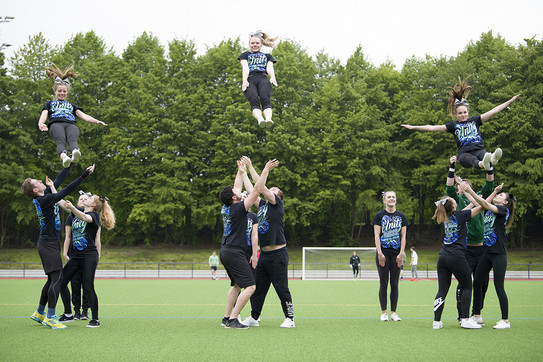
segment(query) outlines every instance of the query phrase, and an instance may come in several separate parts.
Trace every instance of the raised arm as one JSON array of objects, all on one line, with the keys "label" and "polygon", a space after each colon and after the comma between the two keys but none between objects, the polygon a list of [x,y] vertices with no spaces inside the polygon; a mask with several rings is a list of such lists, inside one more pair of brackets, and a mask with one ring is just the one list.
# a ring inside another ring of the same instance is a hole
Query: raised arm
[{"label": "raised arm", "polygon": [[517,99],[520,95],[521,94],[517,94],[509,100],[500,105],[499,105],[495,107],[491,110],[481,115],[481,121],[483,122],[500,112],[507,107]]},{"label": "raised arm", "polygon": [[56,203],[68,195],[75,190],[84,179],[94,171],[94,165],[92,165],[87,168],[79,177],[63,189],[55,194],[54,202]]},{"label": "raised arm", "polygon": [[57,188],[61,186],[69,172],[69,169],[71,168],[63,168],[58,174],[55,179],[54,182],[54,187]]},{"label": "raised arm", "polygon": [[238,193],[242,193],[241,192],[243,188],[243,178],[242,174],[244,171],[244,166],[238,159],[237,161],[237,165],[238,167],[236,176],[233,187],[233,190]]},{"label": "raised arm", "polygon": [[242,68],[242,91],[244,91],[249,87],[249,83],[248,80],[250,69],[249,71],[248,61],[245,59],[241,59],[240,61]]},{"label": "raised arm", "polygon": [[498,213],[498,208],[494,205],[490,203],[475,193],[470,186],[466,182],[462,182],[461,185],[462,188],[467,197],[467,194],[471,195],[475,202],[483,207],[483,208],[488,210],[494,213]]},{"label": "raised arm", "polygon": [[77,117],[78,117],[87,122],[90,123],[98,124],[103,126],[107,126],[107,124],[103,122],[98,120],[91,116],[86,114],[82,111],[79,109],[77,109],[75,113]]},{"label": "raised arm", "polygon": [[268,60],[266,70],[268,75],[270,76],[270,83],[274,85],[274,86],[278,86],[275,76],[273,62],[269,61]]},{"label": "raised arm", "polygon": [[92,223],[94,222],[91,216],[81,211],[74,205],[70,202],[69,201],[65,201],[65,203],[69,210],[80,220],[84,221],[88,223]]},{"label": "raised arm", "polygon": [[416,125],[412,125],[402,124],[401,126],[408,129],[413,130],[423,131],[434,132],[446,132],[447,130],[446,126],[444,125],[420,125],[422,126]]},{"label": "raised arm", "polygon": [[268,161],[265,166],[260,176],[254,185],[253,192],[244,200],[246,209],[247,211],[250,207],[256,200],[259,194],[266,188],[265,185],[269,172],[274,168],[278,166],[279,162],[275,159]]},{"label": "raised arm", "polygon": [[482,206],[477,203],[477,202],[469,193],[465,192],[466,197],[467,197],[470,202],[470,204],[466,206],[463,210],[470,210],[471,212],[471,216],[472,218],[477,215],[483,210]]}]

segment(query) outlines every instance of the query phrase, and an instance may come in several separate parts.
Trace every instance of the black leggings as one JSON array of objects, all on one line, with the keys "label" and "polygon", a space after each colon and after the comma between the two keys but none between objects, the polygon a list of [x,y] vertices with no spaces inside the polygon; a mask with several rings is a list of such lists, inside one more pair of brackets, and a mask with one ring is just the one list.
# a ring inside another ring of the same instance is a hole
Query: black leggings
[{"label": "black leggings", "polygon": [[[474,277],[476,272],[478,263],[482,256],[483,252],[483,246],[472,246],[468,245],[466,249],[466,259],[470,268],[472,277]],[[457,290],[457,304],[458,318],[460,318],[462,311],[461,298],[462,300],[462,290],[458,283]],[[482,285],[482,292],[481,309],[483,309],[485,295],[488,288],[489,280],[487,272],[486,278]],[[474,302],[473,309],[476,307]],[[472,315],[475,314],[472,310]]]},{"label": "black leggings", "polygon": [[461,152],[459,149],[458,155],[458,159],[460,163],[463,167],[468,168],[472,167],[475,168],[480,169],[479,165],[479,161],[482,161],[486,152],[487,151],[483,148],[475,150],[471,150],[467,152]]},{"label": "black leggings", "polygon": [[260,316],[265,299],[270,286],[272,283],[279,298],[285,317],[293,319],[293,306],[291,294],[288,285],[288,268],[289,256],[285,247],[273,251],[267,252],[262,251],[259,258],[256,270],[256,289],[250,300],[251,302],[251,315],[253,319],[257,320]]},{"label": "black leggings", "polygon": [[462,308],[460,318],[469,318],[469,309],[471,300],[472,288],[471,272],[467,260],[463,257],[459,257],[444,255],[440,255],[437,263],[438,285],[438,291],[435,298],[434,305],[434,321],[440,321],[443,310],[444,304],[451,282],[452,273],[458,281],[462,292],[461,302]]},{"label": "black leggings", "polygon": [[358,265],[353,265],[352,268],[353,272],[353,276],[356,277],[358,277],[359,272],[359,268]]},{"label": "black leggings", "polygon": [[271,108],[271,100],[272,86],[266,74],[264,73],[257,73],[249,76],[248,81],[250,85],[244,92],[245,96],[249,102],[251,107],[251,112],[255,109],[263,109]]},{"label": "black leggings", "polygon": [[51,137],[56,144],[56,150],[58,155],[66,151],[66,143],[68,142],[70,146],[70,152],[78,148],[78,144],[79,130],[77,126],[73,123],[65,122],[54,122],[49,128]]},{"label": "black leggings", "polygon": [[390,284],[391,288],[390,295],[391,311],[395,312],[397,307],[399,292],[398,284],[399,284],[400,267],[398,267],[396,260],[396,256],[391,256],[385,255],[385,266],[381,267],[379,264],[378,256],[376,253],[376,263],[378,271],[380,282],[379,295],[379,299],[382,311],[387,309],[387,291],[389,279],[390,274]]},{"label": "black leggings", "polygon": [[71,314],[70,292],[67,286],[74,276],[81,271],[83,290],[87,296],[92,314],[92,319],[98,320],[98,301],[94,286],[95,274],[98,262],[98,257],[97,253],[78,258],[71,258],[65,266],[63,270],[64,278],[61,288],[61,294],[66,314]]},{"label": "black leggings", "polygon": [[[89,302],[86,293],[83,293],[83,299],[81,291],[82,285],[82,273],[81,271],[77,273],[74,276],[71,281],[72,303],[76,312],[78,312],[82,309],[86,313],[89,308]],[[69,310],[64,312],[69,314],[72,311]],[[81,305],[81,300],[83,302]]]},{"label": "black leggings", "polygon": [[508,319],[508,299],[504,287],[504,282],[507,265],[507,254],[491,254],[484,252],[477,266],[474,281],[474,314],[479,315],[482,308],[482,291],[484,282],[492,268],[494,272],[494,285],[499,301],[502,317],[502,319]]},{"label": "black leggings", "polygon": [[60,292],[63,276],[62,271],[60,270],[49,272],[47,281],[42,289],[40,300],[40,305],[47,305],[47,307],[52,309],[56,308],[57,301],[59,296],[59,290]]}]

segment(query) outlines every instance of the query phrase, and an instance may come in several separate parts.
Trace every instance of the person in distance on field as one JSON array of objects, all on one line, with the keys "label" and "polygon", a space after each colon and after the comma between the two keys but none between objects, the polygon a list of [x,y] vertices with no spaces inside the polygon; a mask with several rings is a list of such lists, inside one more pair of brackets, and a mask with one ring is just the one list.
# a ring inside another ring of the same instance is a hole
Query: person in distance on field
[{"label": "person in distance on field", "polygon": [[358,279],[359,269],[360,263],[360,259],[358,255],[357,257],[356,251],[353,251],[353,255],[350,258],[350,265],[352,269],[353,273],[353,278]]}]

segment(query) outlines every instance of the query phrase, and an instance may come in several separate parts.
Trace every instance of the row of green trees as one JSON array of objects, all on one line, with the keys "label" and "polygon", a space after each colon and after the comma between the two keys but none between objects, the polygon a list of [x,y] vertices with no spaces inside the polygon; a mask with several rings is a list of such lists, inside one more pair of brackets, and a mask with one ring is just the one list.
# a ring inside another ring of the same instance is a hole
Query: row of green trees
[{"label": "row of green trees", "polygon": [[[111,245],[158,244],[194,244],[219,241],[222,230],[218,190],[232,182],[236,171],[235,159],[247,154],[259,168],[270,158],[277,158],[282,164],[271,173],[268,184],[280,186],[285,193],[287,238],[291,244],[371,245],[373,241],[371,219],[382,206],[381,191],[397,190],[400,208],[410,219],[409,242],[415,244],[429,238],[439,244],[439,229],[431,219],[434,201],[443,194],[449,158],[457,152],[451,134],[407,131],[400,124],[443,124],[451,120],[446,111],[447,87],[468,74],[473,90],[469,98],[472,115],[485,112],[520,92],[522,98],[481,127],[487,148],[503,147],[505,155],[496,168],[497,180],[517,196],[516,221],[510,233],[511,245],[524,245],[531,235],[542,231],[543,169],[543,42],[532,38],[515,47],[488,31],[454,57],[409,58],[399,71],[390,62],[376,66],[367,61],[360,47],[344,64],[323,52],[310,57],[300,44],[284,39],[273,52],[279,85],[272,96],[275,126],[269,130],[259,128],[241,91],[241,69],[236,57],[245,49],[239,39],[223,41],[199,56],[192,41],[174,39],[165,50],[157,38],[144,32],[118,56],[93,32],[76,35],[60,48],[51,47],[41,34],[31,37],[0,73],[0,134],[0,244],[5,245],[28,245],[35,242],[39,230],[31,201],[20,193],[20,183],[27,177],[53,177],[62,167],[49,134],[38,131],[37,122],[43,104],[52,97],[51,84],[43,69],[53,62],[61,67],[73,64],[79,73],[68,98],[87,113],[109,124],[107,129],[80,121],[82,158],[69,178],[73,178],[86,166],[96,162],[96,171],[83,185],[83,189],[108,196],[117,215],[117,229],[103,233],[104,242]],[[459,168],[458,172],[480,186],[484,180],[484,172]]]}]

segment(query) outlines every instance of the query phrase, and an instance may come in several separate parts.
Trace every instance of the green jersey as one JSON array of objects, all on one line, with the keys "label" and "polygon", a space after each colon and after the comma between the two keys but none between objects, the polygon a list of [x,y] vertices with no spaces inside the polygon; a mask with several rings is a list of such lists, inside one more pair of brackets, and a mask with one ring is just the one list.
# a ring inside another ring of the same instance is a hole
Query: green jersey
[{"label": "green jersey", "polygon": [[219,264],[219,257],[216,255],[211,255],[209,258],[209,265],[214,266],[218,266]]}]

